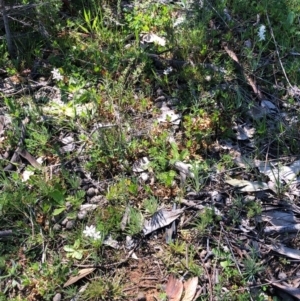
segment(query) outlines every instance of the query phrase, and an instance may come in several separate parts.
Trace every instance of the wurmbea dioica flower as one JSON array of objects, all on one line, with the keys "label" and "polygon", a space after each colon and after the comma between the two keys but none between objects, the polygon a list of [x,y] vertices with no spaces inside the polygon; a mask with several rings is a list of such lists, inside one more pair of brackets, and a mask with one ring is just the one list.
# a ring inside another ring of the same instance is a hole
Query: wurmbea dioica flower
[{"label": "wurmbea dioica flower", "polygon": [[94,239],[95,240],[99,240],[101,237],[101,235],[99,231],[96,231],[96,230],[95,226],[91,225],[92,226],[86,226],[85,231],[84,229],[83,233],[86,237],[90,237]]},{"label": "wurmbea dioica flower", "polygon": [[63,77],[60,73],[59,69],[55,68],[51,71],[54,81],[55,80],[59,81],[63,80]]},{"label": "wurmbea dioica flower", "polygon": [[261,25],[258,32],[259,41],[264,41],[265,39],[266,27],[265,25]]}]

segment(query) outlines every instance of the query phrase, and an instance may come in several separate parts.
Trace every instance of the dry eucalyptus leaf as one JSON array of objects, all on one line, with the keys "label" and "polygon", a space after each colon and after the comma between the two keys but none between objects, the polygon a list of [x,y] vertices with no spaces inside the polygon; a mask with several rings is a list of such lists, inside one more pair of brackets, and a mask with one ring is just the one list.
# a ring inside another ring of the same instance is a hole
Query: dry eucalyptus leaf
[{"label": "dry eucalyptus leaf", "polygon": [[261,103],[261,107],[266,108],[269,114],[270,113],[275,113],[279,111],[277,107],[270,101],[266,100],[262,100]]},{"label": "dry eucalyptus leaf", "polygon": [[189,279],[183,284],[185,292],[182,301],[192,301],[195,295],[198,283],[198,277],[194,277]]},{"label": "dry eucalyptus leaf", "polygon": [[175,125],[179,125],[181,121],[182,115],[181,113],[176,114],[175,111],[166,106],[165,106],[161,108],[162,114],[157,119],[157,120],[159,123],[164,122],[170,122]]},{"label": "dry eucalyptus leaf", "polygon": [[169,276],[168,282],[166,286],[166,293],[169,301],[180,301],[182,295],[183,289],[183,284],[181,280],[175,278],[175,276],[171,275]]},{"label": "dry eucalyptus leaf", "polygon": [[139,173],[143,172],[148,169],[149,164],[150,162],[148,158],[146,157],[144,157],[134,162],[132,169],[133,169],[133,172],[137,172]]},{"label": "dry eucalyptus leaf", "polygon": [[191,164],[187,164],[183,162],[179,161],[178,161],[174,163],[174,166],[179,172],[184,174],[185,176],[193,178],[195,177],[194,173],[191,171],[192,167],[192,165]]},{"label": "dry eucalyptus leaf", "polygon": [[280,226],[273,226],[265,227],[264,229],[264,233],[267,234],[276,232],[277,233],[295,233],[300,231],[300,224],[294,224],[296,225]]},{"label": "dry eucalyptus leaf", "polygon": [[261,217],[263,221],[267,221],[271,223],[274,226],[290,226],[297,223],[296,217],[295,216],[292,210],[288,211],[273,210],[269,210],[262,213]]},{"label": "dry eucalyptus leaf", "polygon": [[278,283],[274,283],[276,282],[272,283],[270,283],[274,286],[282,290],[292,296],[298,300],[300,300],[300,289],[295,287],[292,287]]},{"label": "dry eucalyptus leaf", "polygon": [[103,241],[103,245],[109,246],[115,249],[119,249],[120,247],[119,242],[113,239],[112,238],[110,234],[108,237],[108,238]]},{"label": "dry eucalyptus leaf", "polygon": [[255,165],[259,170],[260,172],[269,177],[270,181],[277,183],[283,181],[288,184],[292,184],[297,181],[297,176],[300,172],[300,160],[298,160],[294,162],[289,166],[271,166],[269,163],[260,161],[259,160],[255,160]]},{"label": "dry eucalyptus leaf", "polygon": [[153,33],[147,33],[149,34],[145,34],[142,38],[142,41],[146,43],[152,43],[157,44],[164,47],[166,44],[166,40]]},{"label": "dry eucalyptus leaf", "polygon": [[78,274],[75,276],[71,276],[68,280],[64,285],[63,287],[66,287],[72,284],[77,282],[79,280],[85,277],[91,273],[94,272],[95,268],[88,268],[80,270],[79,270]]},{"label": "dry eucalyptus leaf", "polygon": [[278,243],[279,244],[267,246],[275,252],[279,253],[279,254],[287,256],[287,257],[295,259],[300,260],[300,251],[298,250],[286,247],[282,244]]},{"label": "dry eucalyptus leaf", "polygon": [[166,210],[160,210],[155,213],[149,221],[145,221],[143,229],[144,235],[150,234],[152,232],[168,225],[178,218],[183,212],[184,212],[185,208],[181,209],[178,209],[170,211]]},{"label": "dry eucalyptus leaf", "polygon": [[238,140],[248,140],[252,138],[255,132],[255,129],[249,125],[247,124],[242,126],[240,125],[239,125],[233,128],[237,131],[236,136]]},{"label": "dry eucalyptus leaf", "polygon": [[65,137],[61,139],[60,138],[60,142],[61,142],[65,145],[69,144],[73,142],[74,142],[74,138],[71,136],[67,136]]},{"label": "dry eucalyptus leaf", "polygon": [[239,189],[239,191],[244,192],[253,192],[257,191],[268,190],[269,188],[267,184],[263,182],[253,181],[242,180],[234,179],[230,179],[225,181],[226,183]]}]

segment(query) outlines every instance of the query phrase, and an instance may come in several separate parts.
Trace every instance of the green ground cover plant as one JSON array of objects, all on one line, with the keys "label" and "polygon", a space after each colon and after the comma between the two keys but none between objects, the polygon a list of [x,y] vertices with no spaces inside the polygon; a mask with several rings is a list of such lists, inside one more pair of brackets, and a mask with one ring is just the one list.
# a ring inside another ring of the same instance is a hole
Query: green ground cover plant
[{"label": "green ground cover plant", "polygon": [[[18,7],[5,0],[5,11],[1,7],[0,85],[0,300],[148,300],[286,300],[300,296],[295,281],[296,261],[300,259],[296,251],[299,247],[298,224],[299,205],[298,160],[300,145],[299,128],[300,74],[300,4],[297,0],[225,1],[204,0],[160,1],[151,0],[141,1],[63,1],[53,0],[45,2],[16,1]],[[193,277],[197,278],[196,290],[189,299],[187,285],[175,299],[165,287],[170,274],[184,283]],[[9,25],[13,33],[14,53],[9,52],[4,24],[4,14],[9,15]]]}]

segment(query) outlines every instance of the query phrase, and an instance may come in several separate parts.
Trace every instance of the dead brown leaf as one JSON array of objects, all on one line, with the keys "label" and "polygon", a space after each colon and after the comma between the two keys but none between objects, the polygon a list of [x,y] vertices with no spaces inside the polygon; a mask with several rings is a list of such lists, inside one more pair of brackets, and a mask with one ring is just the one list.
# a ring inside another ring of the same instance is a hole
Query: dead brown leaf
[{"label": "dead brown leaf", "polygon": [[166,286],[166,293],[169,301],[180,301],[183,290],[183,284],[181,280],[175,278],[175,276],[171,275],[170,274],[168,282]]},{"label": "dead brown leaf", "polygon": [[85,277],[91,273],[96,269],[94,268],[84,268],[86,269],[79,270],[78,274],[75,276],[71,276],[68,280],[64,285],[63,287],[66,287],[72,284],[77,282],[79,280]]},{"label": "dead brown leaf", "polygon": [[183,298],[182,301],[192,301],[194,296],[195,296],[196,291],[198,283],[198,277],[194,277],[189,279],[184,283],[183,287],[184,286],[185,293]]}]

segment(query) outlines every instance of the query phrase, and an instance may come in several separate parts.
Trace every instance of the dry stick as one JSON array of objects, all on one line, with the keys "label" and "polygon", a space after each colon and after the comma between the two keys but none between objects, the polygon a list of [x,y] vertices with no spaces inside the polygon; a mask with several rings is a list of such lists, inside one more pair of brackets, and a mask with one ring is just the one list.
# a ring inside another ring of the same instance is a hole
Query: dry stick
[{"label": "dry stick", "polygon": [[0,231],[0,238],[3,237],[5,237],[13,235],[13,231],[11,230],[2,230],[4,231]]},{"label": "dry stick", "polygon": [[13,45],[12,37],[9,25],[8,18],[6,12],[6,10],[4,0],[0,0],[0,10],[2,14],[5,30],[5,34],[7,43],[8,51],[11,58],[14,58],[15,54],[14,48]]},{"label": "dry stick", "polygon": [[22,121],[21,128],[21,134],[20,139],[19,139],[17,148],[14,153],[11,159],[9,164],[4,168],[4,171],[9,171],[13,169],[14,163],[16,163],[18,161],[19,157],[19,151],[20,151],[25,139],[26,129],[25,125],[29,122],[29,118],[27,117]]},{"label": "dry stick", "polygon": [[276,54],[277,54],[280,65],[284,75],[287,81],[288,84],[292,89],[293,87],[290,82],[288,78],[282,63],[282,61],[281,61],[279,52],[276,40],[275,39],[274,33],[270,22],[268,14],[266,14],[269,27],[270,27],[270,31],[272,38],[274,42]]},{"label": "dry stick", "polygon": [[246,73],[244,69],[240,63],[238,58],[235,53],[231,50],[229,49],[227,45],[224,45],[224,48],[227,53],[237,64],[241,72],[242,72],[246,79],[248,83],[251,87],[253,90],[253,91],[257,96],[259,100],[262,100],[263,98],[262,92],[257,87],[255,79],[253,79],[247,74]]},{"label": "dry stick", "polygon": [[209,286],[210,301],[213,301],[213,287],[212,280],[209,273],[207,268],[205,264],[205,262],[201,257],[199,253],[197,252],[202,263],[202,265],[207,275]]},{"label": "dry stick", "polygon": [[[226,241],[227,241],[227,245],[228,245],[233,258],[233,260],[238,270],[240,275],[242,276],[242,273],[240,269],[237,261],[232,249],[231,245],[229,241],[226,233],[224,229],[222,224],[220,224],[221,226],[221,231],[224,233]],[[251,290],[247,287],[246,289],[249,293],[251,301],[253,301],[250,291]]]}]

